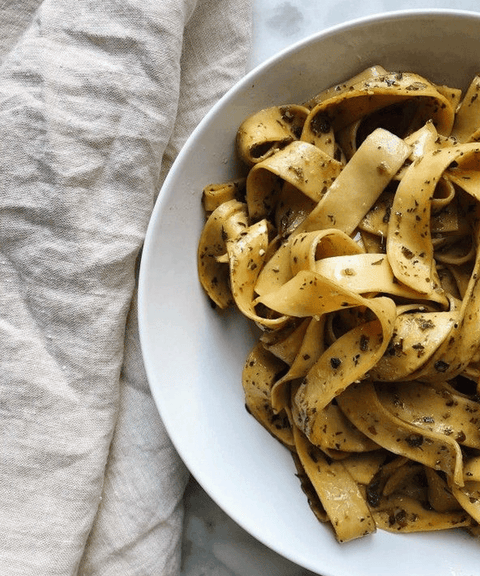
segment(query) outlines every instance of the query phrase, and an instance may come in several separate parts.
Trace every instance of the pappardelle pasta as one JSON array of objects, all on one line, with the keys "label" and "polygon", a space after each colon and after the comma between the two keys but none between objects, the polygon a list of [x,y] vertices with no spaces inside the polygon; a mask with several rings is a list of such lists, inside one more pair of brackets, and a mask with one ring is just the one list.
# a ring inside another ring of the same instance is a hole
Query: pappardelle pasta
[{"label": "pappardelle pasta", "polygon": [[398,532],[434,531],[461,527],[478,537],[480,516],[480,144],[480,77],[475,77],[465,93],[409,72],[390,72],[375,65],[346,82],[323,91],[307,102],[286,104],[264,109],[246,119],[238,129],[236,146],[246,171],[242,178],[205,187],[203,197],[206,220],[198,246],[198,268],[201,285],[219,310],[233,305],[261,329],[258,341],[246,360],[242,378],[247,410],[274,436],[291,451],[303,489],[318,520],[331,523],[338,541],[343,542],[383,529]]}]

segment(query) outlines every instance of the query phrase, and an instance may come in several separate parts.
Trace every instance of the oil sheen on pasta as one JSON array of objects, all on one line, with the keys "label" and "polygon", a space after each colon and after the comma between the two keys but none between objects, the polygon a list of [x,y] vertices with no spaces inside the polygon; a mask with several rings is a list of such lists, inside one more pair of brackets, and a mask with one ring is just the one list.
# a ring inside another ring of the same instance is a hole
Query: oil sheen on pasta
[{"label": "oil sheen on pasta", "polygon": [[414,532],[462,528],[478,537],[480,517],[480,290],[480,143],[480,77],[476,77],[464,92],[409,72],[389,72],[375,65],[345,82],[322,91],[305,103],[282,103],[247,117],[238,130],[236,146],[245,173],[237,180],[206,186],[202,194],[206,220],[198,246],[198,273],[203,288],[218,310],[234,306],[260,328],[260,337],[246,361],[242,379],[247,410],[292,453],[302,487],[317,519],[331,525],[340,543],[380,530]]}]

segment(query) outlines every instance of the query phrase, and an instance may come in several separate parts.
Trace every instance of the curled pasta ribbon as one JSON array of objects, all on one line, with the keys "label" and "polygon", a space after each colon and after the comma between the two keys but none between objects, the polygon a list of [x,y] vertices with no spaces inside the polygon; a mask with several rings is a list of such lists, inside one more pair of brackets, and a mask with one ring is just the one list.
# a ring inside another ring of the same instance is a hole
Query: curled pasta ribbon
[{"label": "curled pasta ribbon", "polygon": [[436,150],[428,153],[418,162],[414,163],[409,167],[398,186],[393,203],[388,229],[387,252],[395,276],[404,284],[421,293],[428,295],[441,288],[435,264],[430,230],[431,201],[437,184],[444,171],[461,157],[467,155],[477,155],[480,151],[479,144],[467,144]]},{"label": "curled pasta ribbon", "polygon": [[[411,288],[398,282],[394,275],[387,257],[375,253],[365,254],[347,255],[318,260],[314,268],[316,272],[337,282],[342,284],[350,290],[364,295],[368,294],[383,293],[399,297],[418,301],[422,300],[423,296]],[[446,306],[448,302],[447,298],[442,294],[433,293],[429,300]]]},{"label": "curled pasta ribbon", "polygon": [[[315,439],[315,445],[320,448],[323,452],[332,458],[339,459],[344,459],[352,453],[361,453],[368,452],[379,449],[381,447],[370,438],[365,435],[349,421],[337,405],[331,403],[315,414],[315,427],[322,431],[322,434],[318,434]],[[292,416],[294,421],[298,421],[299,419],[296,403],[292,403]]]},{"label": "curled pasta ribbon", "polygon": [[[378,527],[390,531],[407,533],[425,531],[435,531],[461,527],[471,528],[474,522],[467,512],[461,507],[444,479],[434,470],[403,457],[399,457],[387,463],[381,463],[376,473],[366,487],[366,496],[373,516]],[[424,506],[427,501],[429,506]]]},{"label": "curled pasta ribbon", "polygon": [[[337,228],[350,235],[355,229],[410,154],[410,147],[393,134],[383,129],[379,128],[369,135],[309,215],[296,229],[294,233],[304,232],[328,228]],[[349,209],[345,210],[344,203],[347,196],[349,200]]]},{"label": "curled pasta ribbon", "polygon": [[[443,379],[449,379],[463,373],[474,359],[479,348],[480,328],[480,300],[478,296],[480,277],[480,251],[477,250],[475,262],[459,309],[458,320],[451,327],[448,333],[429,360],[411,376],[415,378],[434,382],[441,375]],[[475,239],[478,246],[480,230],[477,219]]]},{"label": "curled pasta ribbon", "polygon": [[359,485],[365,487],[369,485],[374,479],[387,459],[388,453],[384,449],[369,451],[370,452],[352,453],[343,460],[343,464],[350,474]]},{"label": "curled pasta ribbon", "polygon": [[313,443],[319,443],[323,433],[321,419],[317,419],[318,412],[324,409],[329,403],[357,380],[364,377],[369,370],[383,354],[390,325],[389,313],[381,314],[379,320],[370,321],[349,331],[334,342],[320,357],[304,378],[295,397],[295,403],[298,410],[297,424]]},{"label": "curled pasta ribbon", "polygon": [[[408,158],[409,162],[413,162],[423,156],[426,151],[436,149],[440,146],[444,146],[453,145],[454,140],[440,137],[434,125],[432,120],[428,120],[423,126],[403,139],[405,143],[411,147],[411,152]],[[362,118],[336,132],[336,138],[338,143],[341,147],[348,161],[355,154],[362,139],[361,128],[366,119]],[[403,174],[403,167],[395,176],[395,180],[400,180]]]},{"label": "curled pasta ribbon", "polygon": [[298,188],[287,182],[283,182],[274,210],[274,221],[278,231],[279,237],[283,238],[287,238],[315,207],[316,201],[304,194],[299,192]]},{"label": "curled pasta ribbon", "polygon": [[358,120],[340,130],[336,134],[336,140],[338,144],[343,152],[347,160],[350,160],[354,155],[358,149],[359,134],[359,130],[362,124],[362,120]]},{"label": "curled pasta ribbon", "polygon": [[267,331],[262,334],[259,339],[265,349],[269,351],[290,367],[294,362],[304,344],[306,335],[308,333],[310,324],[312,319],[307,318],[302,320],[292,319],[283,329],[272,331]]},{"label": "curled pasta ribbon", "polygon": [[324,314],[353,307],[363,307],[371,312],[377,319],[362,324],[343,335],[325,351],[307,375],[298,392],[296,401],[300,409],[303,431],[310,437],[314,411],[323,408],[339,393],[352,382],[361,377],[373,366],[383,354],[393,332],[396,309],[394,302],[390,298],[381,297],[373,299],[364,298],[325,278],[311,271],[301,271],[279,289],[258,299],[264,305],[280,314],[297,317],[319,317]]},{"label": "curled pasta ribbon", "polygon": [[480,456],[475,456],[465,460],[464,469],[464,479],[466,483],[471,481],[480,482]]},{"label": "curled pasta ribbon", "polygon": [[452,492],[445,479],[433,469],[426,467],[422,467],[428,484],[427,493],[428,500],[434,511],[442,513],[456,511],[463,511],[463,509],[458,502],[458,500],[453,496]]},{"label": "curled pasta ribbon", "polygon": [[226,244],[227,240],[235,238],[244,233],[248,226],[246,205],[233,199],[221,204],[212,212],[203,228],[199,242],[197,257],[199,279],[203,288],[214,303],[222,309],[226,308],[233,303],[229,278],[230,274],[229,267],[221,259],[227,252]]},{"label": "curled pasta ribbon", "polygon": [[480,103],[478,100],[478,96],[480,89],[480,76],[476,75],[471,82],[466,92],[461,103],[458,107],[452,132],[452,136],[460,142],[477,141],[479,133],[478,120],[480,112]]},{"label": "curled pasta ribbon", "polygon": [[350,86],[379,81],[389,72],[382,66],[377,64],[361,71],[346,82],[340,83],[322,90],[303,104],[310,110],[311,110],[320,103],[340,95],[350,90]]},{"label": "curled pasta ribbon", "polygon": [[284,371],[285,364],[279,359],[265,349],[261,344],[257,344],[247,358],[242,376],[246,407],[249,411],[269,432],[286,446],[292,448],[294,444],[293,435],[288,416],[285,412],[274,412],[271,406],[270,396],[272,387],[278,378],[278,374]]},{"label": "curled pasta ribbon", "polygon": [[343,256],[355,254],[362,254],[363,250],[355,240],[340,230],[328,228],[329,229],[315,231],[307,233],[299,233],[290,238],[288,245],[290,252],[290,264],[293,275],[302,270],[308,270],[315,271],[319,260],[328,259],[337,256]]},{"label": "curled pasta ribbon", "polygon": [[260,297],[282,286],[301,270],[315,271],[317,260],[334,256],[364,253],[362,248],[351,238],[339,230],[331,229],[306,233],[302,233],[293,236],[279,248],[266,264],[260,273],[254,290]]},{"label": "curled pasta ribbon", "polygon": [[432,121],[433,120],[428,120],[422,127],[404,139],[406,143],[411,146],[411,154],[409,159],[412,163],[424,156],[426,152],[438,149],[439,138],[438,137],[438,133]]},{"label": "curled pasta ribbon", "polygon": [[415,73],[387,74],[358,82],[349,82],[347,88],[322,100],[311,111],[305,123],[304,131],[325,131],[327,126],[332,126],[335,131],[339,130],[362,118],[368,118],[373,113],[392,105],[407,101],[412,103],[412,126],[417,128],[424,124],[427,120],[431,119],[440,134],[449,135],[453,126],[455,110],[451,99],[446,96],[437,87],[424,78]]},{"label": "curled pasta ribbon", "polygon": [[478,523],[480,523],[480,482],[476,481],[467,481],[464,486],[452,486],[452,492],[457,501],[461,504],[462,508]]},{"label": "curled pasta ribbon", "polygon": [[420,382],[404,382],[400,384],[379,384],[376,388],[378,397],[383,406],[397,417],[422,429],[447,436],[464,446],[480,449],[480,407],[478,403],[464,397],[447,385],[437,385],[433,387]]},{"label": "curled pasta ribbon", "polygon": [[246,185],[246,199],[248,207],[249,216],[255,220],[268,216],[276,205],[282,187],[286,182],[317,203],[341,171],[343,165],[313,145],[298,141],[294,141],[290,144],[275,154],[256,164],[249,172]]},{"label": "curled pasta ribbon", "polygon": [[304,469],[315,489],[336,533],[337,541],[344,542],[375,532],[376,526],[368,506],[360,491],[359,487],[341,461],[335,461],[329,462],[321,451],[310,443],[300,430],[294,427],[294,437],[297,453]]},{"label": "curled pasta ribbon", "polygon": [[299,105],[273,106],[260,111],[247,118],[240,126],[237,133],[237,149],[242,160],[250,166],[262,161],[280,150],[294,140],[298,140],[301,134],[305,120],[308,114],[308,109]]},{"label": "curled pasta ribbon", "polygon": [[459,311],[438,312],[434,311],[408,311],[398,315],[395,321],[393,334],[385,353],[370,372],[371,378],[380,381],[387,381],[394,382],[410,378],[430,360],[436,353],[439,347],[446,339],[454,325],[459,321]]},{"label": "curled pasta ribbon", "polygon": [[328,523],[329,519],[327,514],[313,485],[305,471],[305,470],[295,449],[292,453],[293,460],[296,470],[296,475],[299,480],[302,490],[308,501],[310,508],[319,522]]},{"label": "curled pasta ribbon", "polygon": [[375,299],[365,298],[347,289],[343,286],[310,270],[302,270],[277,290],[256,299],[257,302],[280,314],[297,317],[318,317],[324,314],[358,306],[362,306],[388,318],[387,323],[392,325],[389,334],[393,331],[393,321],[396,315],[394,302],[390,298],[380,297]]},{"label": "curled pasta ribbon", "polygon": [[231,292],[236,305],[242,313],[263,328],[278,328],[284,325],[288,320],[287,316],[263,317],[257,314],[254,289],[257,281],[258,275],[264,263],[269,243],[268,232],[268,225],[266,220],[262,220],[246,229],[243,234],[231,239],[226,242],[229,263]]},{"label": "curled pasta ribbon", "polygon": [[325,349],[323,337],[325,329],[325,315],[318,318],[307,318],[300,327],[304,328],[300,345],[296,348],[294,356],[290,359],[288,371],[276,382],[272,388],[271,395],[272,408],[277,412],[290,405],[289,398],[289,383],[305,376],[318,359]]},{"label": "curled pasta ribbon", "polygon": [[221,183],[217,183],[206,186],[203,191],[202,198],[202,202],[204,210],[208,214],[212,212],[221,205],[229,201],[238,200],[244,192],[246,178],[239,178]]},{"label": "curled pasta ribbon", "polygon": [[458,442],[450,437],[443,434],[425,429],[403,420],[383,406],[377,395],[374,385],[369,381],[365,381],[360,384],[355,384],[349,387],[337,399],[341,409],[357,428],[377,443],[391,452],[401,455],[434,469],[443,471],[448,477],[452,483],[460,487],[464,485],[462,454]]},{"label": "curled pasta ribbon", "polygon": [[383,497],[378,507],[373,509],[372,514],[378,528],[391,532],[402,532],[407,533],[446,530],[462,527],[470,527],[472,524],[472,520],[464,510],[442,511],[437,511],[434,509],[427,509],[421,502],[414,498],[406,495],[395,495],[388,498]]},{"label": "curled pasta ribbon", "polygon": [[255,291],[258,296],[261,296],[280,287],[292,278],[293,274],[290,265],[290,248],[288,244],[282,244],[265,264],[258,276],[255,287]]},{"label": "curled pasta ribbon", "polygon": [[[462,214],[462,208],[459,204],[454,183],[442,176],[435,190],[435,195],[431,202],[431,217],[430,226],[433,246],[436,250],[435,255],[436,260],[440,262],[459,263],[468,261],[473,253],[468,238],[471,231]],[[359,231],[379,236],[382,241],[388,237],[388,227],[393,205],[394,192],[386,189],[375,204],[374,209],[367,213],[358,226]],[[452,239],[459,243],[465,240],[469,248],[461,250],[462,256],[452,259],[447,247],[452,245]],[[436,197],[439,190],[442,196]],[[466,250],[468,253],[465,259]]]}]

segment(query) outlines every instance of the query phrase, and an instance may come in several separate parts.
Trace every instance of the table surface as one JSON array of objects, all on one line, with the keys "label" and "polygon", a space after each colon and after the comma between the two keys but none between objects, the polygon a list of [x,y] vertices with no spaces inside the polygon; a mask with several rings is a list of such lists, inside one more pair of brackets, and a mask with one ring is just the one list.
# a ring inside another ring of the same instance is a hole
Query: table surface
[{"label": "table surface", "polygon": [[[183,543],[183,563],[181,576],[314,576],[311,572],[293,564],[267,548],[248,534],[226,515],[192,479],[187,489],[185,503],[185,527]],[[420,8],[439,8],[479,11],[478,0],[431,0],[420,3],[416,0],[324,0],[253,0],[253,40],[248,69],[253,68],[286,47],[319,31],[346,21],[386,11]]]}]

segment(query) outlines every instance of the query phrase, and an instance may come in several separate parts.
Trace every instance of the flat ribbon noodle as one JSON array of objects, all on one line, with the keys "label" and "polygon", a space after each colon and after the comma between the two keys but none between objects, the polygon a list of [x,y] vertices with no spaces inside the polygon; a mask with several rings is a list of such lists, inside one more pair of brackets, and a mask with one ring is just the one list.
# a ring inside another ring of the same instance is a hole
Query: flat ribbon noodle
[{"label": "flat ribbon noodle", "polygon": [[451,487],[453,495],[465,511],[478,523],[480,523],[480,482],[476,481],[467,481],[464,486],[453,486]]},{"label": "flat ribbon noodle", "polygon": [[308,109],[299,105],[287,105],[283,106],[276,106],[264,109],[246,118],[237,131],[237,149],[241,158],[247,165],[251,166],[269,157],[288,144],[300,137],[305,120],[308,114]]},{"label": "flat ribbon noodle", "polygon": [[340,461],[328,462],[324,454],[317,448],[308,442],[307,438],[294,426],[294,436],[296,448],[299,458],[323,505],[334,528],[336,537],[339,542],[344,542],[364,536],[375,531],[376,527],[367,504],[361,493],[357,484]]},{"label": "flat ribbon noodle", "polygon": [[[410,153],[410,148],[402,140],[386,130],[379,128],[367,137],[339,175],[323,196],[314,209],[297,228],[294,233],[330,228],[337,228],[350,235],[355,229],[402,165]],[[349,202],[349,209],[345,210],[345,200],[348,196]]]},{"label": "flat ribbon noodle", "polygon": [[[322,409],[317,411],[315,415],[315,427],[319,430],[321,430],[321,434],[316,434],[313,443],[326,453],[330,450],[359,453],[367,452],[379,449],[380,446],[361,432],[349,421],[337,405],[331,403]],[[295,414],[297,405],[293,404],[292,409],[293,417],[294,421],[299,421],[299,416]]]},{"label": "flat ribbon noodle", "polygon": [[419,121],[422,126],[426,120],[431,118],[440,134],[449,135],[453,126],[455,110],[450,99],[445,97],[436,86],[421,76],[411,73],[394,74],[388,73],[375,79],[349,83],[348,88],[321,101],[311,111],[305,123],[304,132],[311,130],[311,124],[330,123],[336,131],[380,109],[396,103],[415,99],[420,107],[424,107]]},{"label": "flat ribbon noodle", "polygon": [[230,264],[230,280],[232,295],[239,310],[246,316],[264,328],[277,328],[283,326],[289,319],[285,317],[266,318],[259,316],[255,310],[254,291],[259,272],[263,265],[268,244],[268,226],[266,220],[262,220],[247,229],[242,235],[227,241],[226,245]]},{"label": "flat ribbon noodle", "polygon": [[237,200],[244,194],[244,190],[246,181],[245,177],[236,179],[221,183],[211,184],[205,187],[202,194],[202,202],[204,210],[207,214],[212,212],[222,204],[232,200]]},{"label": "flat ribbon noodle", "polygon": [[390,383],[383,385],[377,385],[376,389],[378,398],[382,405],[397,417],[422,429],[451,437],[460,444],[474,448],[480,449],[480,405],[442,386],[432,387],[426,384],[416,381],[414,382],[404,382],[398,385]]},{"label": "flat ribbon noodle", "polygon": [[387,497],[396,493],[408,493],[411,495],[415,494],[417,500],[423,496],[425,489],[419,482],[415,481],[416,477],[422,474],[424,469],[424,465],[405,459],[400,459],[405,461],[393,470],[386,480],[383,487],[382,494]]},{"label": "flat ribbon noodle", "polygon": [[329,122],[323,123],[321,121],[317,123],[309,123],[309,125],[304,127],[301,136],[302,141],[308,142],[308,143],[313,145],[332,157],[336,157],[335,152],[337,148],[336,145],[334,129]]},{"label": "flat ribbon noodle", "polygon": [[425,476],[428,484],[427,491],[428,504],[437,512],[446,512],[459,510],[461,507],[457,500],[453,495],[446,481],[434,470],[428,467],[424,467]]},{"label": "flat ribbon noodle", "polygon": [[293,275],[290,264],[290,246],[285,243],[279,247],[269,260],[265,264],[258,276],[255,286],[255,292],[258,296],[262,296],[281,287],[292,278]]},{"label": "flat ribbon noodle", "polygon": [[271,407],[270,396],[271,388],[285,367],[284,363],[272,354],[264,349],[261,343],[257,343],[248,356],[242,374],[242,383],[244,391],[246,407],[259,423],[283,444],[291,449],[294,445],[293,434],[288,417],[285,412],[276,414]]},{"label": "flat ribbon noodle", "polygon": [[[436,196],[431,201],[432,210],[431,221],[431,234],[437,236],[441,235],[444,240],[446,235],[453,232],[457,235],[466,234],[470,232],[456,200],[454,187],[449,176],[449,181],[443,176],[438,183],[435,192]],[[375,203],[371,210],[367,213],[358,226],[359,231],[366,232],[386,238],[388,234],[388,228],[395,192],[387,188]],[[448,197],[444,195],[440,198],[436,194],[441,187],[447,193],[449,193]]]},{"label": "flat ribbon noodle", "polygon": [[273,220],[280,236],[284,238],[289,236],[293,231],[308,215],[315,208],[316,201],[308,196],[300,192],[298,188],[288,182],[284,182],[278,196],[275,206],[274,216]]},{"label": "flat ribbon noodle", "polygon": [[480,456],[474,456],[465,460],[464,465],[464,476],[465,482],[472,481],[480,482]]},{"label": "flat ribbon noodle", "polygon": [[275,154],[256,164],[250,171],[247,177],[246,190],[246,199],[250,218],[257,220],[267,216],[275,207],[283,182],[291,184],[303,194],[317,202],[340,173],[342,169],[342,164],[312,145],[305,142],[294,141]]},{"label": "flat ribbon noodle", "polygon": [[385,324],[388,330],[388,313],[382,319],[369,322],[351,330],[341,337],[325,351],[305,377],[295,397],[295,403],[298,409],[298,418],[296,422],[313,443],[318,443],[323,433],[321,419],[317,419],[316,414],[327,406],[330,402],[356,381],[364,376],[383,354],[386,341]]},{"label": "flat ribbon noodle", "polygon": [[315,271],[317,261],[320,259],[346,255],[359,254],[363,253],[362,249],[356,241],[343,232],[337,229],[322,230],[304,233],[299,233],[291,237],[287,245],[290,249],[290,267],[293,275],[302,270],[308,270]]},{"label": "flat ribbon noodle", "polygon": [[[468,289],[471,277],[471,271],[470,266],[467,267],[461,264],[459,265],[452,265],[442,266],[439,270],[440,275],[447,274],[451,275],[451,279],[454,284],[454,287],[452,287],[451,294],[456,296],[460,300],[464,299]],[[458,294],[454,293],[456,288]]]},{"label": "flat ribbon noodle", "polygon": [[[395,278],[388,259],[385,255],[372,253],[325,258],[316,262],[314,268],[317,273],[345,286],[350,290],[360,294],[377,293],[382,293],[418,301],[423,299],[421,294],[409,287],[399,283]],[[446,305],[447,299],[442,295],[434,293],[430,296],[430,300]]]},{"label": "flat ribbon noodle", "polygon": [[343,460],[343,464],[357,484],[367,486],[373,479],[388,456],[388,452],[384,449],[374,450],[375,451],[354,453],[350,454],[349,457]]},{"label": "flat ribbon noodle", "polygon": [[397,417],[383,406],[376,393],[373,383],[369,381],[365,381],[360,384],[354,384],[346,389],[344,393],[337,398],[340,407],[346,415],[362,432],[380,445],[393,453],[405,456],[412,460],[422,463],[436,470],[442,470],[454,485],[463,486],[462,454],[458,443],[450,437],[420,428]]},{"label": "flat ribbon noodle", "polygon": [[302,341],[290,365],[288,372],[277,381],[272,389],[271,395],[272,407],[277,412],[284,408],[289,402],[287,391],[287,384],[292,381],[304,377],[325,350],[325,345],[323,336],[325,328],[325,315],[322,315],[319,319],[313,318],[306,319],[302,324],[305,328]]},{"label": "flat ribbon noodle", "polygon": [[[357,227],[360,233],[366,232],[373,235],[380,236],[382,245],[385,246],[385,241],[388,231],[388,223],[391,211],[391,207],[393,203],[394,191],[387,187],[378,198],[371,210],[368,211],[359,223]],[[380,252],[378,250],[374,250],[373,252]],[[367,252],[372,252],[372,250],[367,250]]]},{"label": "flat ribbon noodle", "polygon": [[459,312],[454,310],[446,312],[416,311],[397,315],[392,338],[384,355],[370,372],[371,378],[381,381],[397,381],[409,378],[425,365],[425,363],[435,355],[439,347],[449,335],[452,328],[459,320]]},{"label": "flat ribbon noodle", "polygon": [[319,522],[325,523],[329,522],[328,516],[310,479],[306,473],[305,470],[295,449],[292,453],[292,455],[296,470],[296,475],[300,482],[301,488],[307,499],[310,508]]},{"label": "flat ribbon noodle", "polygon": [[231,200],[222,204],[212,212],[204,226],[199,241],[197,257],[199,279],[203,288],[214,303],[221,308],[227,308],[233,301],[230,287],[228,266],[218,260],[226,253],[226,240],[235,238],[245,231],[248,226],[246,210],[246,205],[235,200]]},{"label": "flat ribbon noodle", "polygon": [[448,169],[444,174],[445,178],[452,182],[458,187],[464,190],[478,202],[480,201],[480,147],[478,143],[472,143],[458,146],[465,152],[456,159],[456,164],[450,165]]},{"label": "flat ribbon noodle", "polygon": [[413,133],[404,138],[405,142],[411,146],[411,154],[409,159],[412,163],[424,156],[426,152],[438,149],[439,138],[438,133],[432,121],[433,120],[428,120],[423,126]]},{"label": "flat ribbon noodle", "polygon": [[440,149],[428,153],[419,161],[409,167],[398,186],[394,199],[388,228],[387,253],[395,276],[404,284],[421,293],[428,295],[440,288],[433,255],[430,227],[430,202],[434,195],[435,188],[441,176],[450,164],[466,154],[477,154],[480,150],[479,144],[466,144]]},{"label": "flat ribbon noodle", "polygon": [[320,103],[328,100],[333,97],[338,98],[339,95],[344,93],[349,90],[352,85],[356,85],[367,82],[377,81],[388,73],[386,69],[379,65],[374,65],[364,70],[352,77],[346,82],[342,82],[333,86],[326,88],[304,103],[304,106],[311,110]]},{"label": "flat ribbon noodle", "polygon": [[298,323],[293,321],[286,324],[284,328],[265,332],[260,336],[260,340],[265,348],[279,358],[289,366],[291,366],[298,356],[305,340],[305,336],[310,324],[311,318],[303,319]]},{"label": "flat ribbon noodle", "polygon": [[476,75],[470,84],[457,110],[454,125],[452,131],[452,136],[456,138],[459,142],[466,142],[470,140],[477,140],[478,130],[478,119],[480,112],[480,102],[478,98],[480,87],[480,76]]},{"label": "flat ribbon noodle", "polygon": [[347,289],[342,285],[309,270],[301,270],[294,277],[279,288],[256,299],[256,303],[260,303],[280,314],[297,317],[319,316],[323,314],[358,306],[364,306],[369,309],[375,314],[386,318],[386,324],[392,324],[392,328],[385,332],[391,335],[393,328],[393,320],[395,316],[395,305],[391,299],[384,297],[374,298],[365,298]]},{"label": "flat ribbon noodle", "polygon": [[[439,136],[432,120],[430,119],[420,128],[412,133],[408,134],[404,139],[405,143],[411,147],[411,153],[408,159],[412,162],[419,158],[429,149],[438,148],[439,142]],[[337,131],[336,138],[339,144],[342,148],[347,158],[350,159],[358,148],[358,139],[359,132],[363,119],[363,117]],[[395,178],[400,178],[401,171]]]},{"label": "flat ribbon noodle", "polygon": [[[341,148],[344,153],[347,160],[350,160],[358,149],[358,135],[359,129],[362,123],[362,119],[359,119],[347,126],[340,130],[336,134],[336,140],[338,144]],[[302,137],[303,138],[307,137],[304,134]],[[333,127],[331,130],[333,131]]]},{"label": "flat ribbon noodle", "polygon": [[446,530],[454,528],[471,526],[472,522],[468,515],[463,511],[440,512],[426,509],[424,505],[420,502],[411,497],[400,495],[395,495],[387,498],[383,498],[377,508],[372,509],[372,514],[378,528],[391,532],[400,532],[409,533],[431,531]]},{"label": "flat ribbon noodle", "polygon": [[[478,351],[480,339],[480,298],[478,298],[480,277],[480,250],[477,249],[476,260],[460,308],[458,321],[454,323],[446,337],[435,353],[425,365],[412,375],[413,379],[432,380],[437,380],[439,374],[445,379],[453,378],[464,371],[473,359]],[[475,239],[477,246],[480,238],[480,227],[477,219],[475,235]],[[480,212],[480,208],[477,203],[477,213]]]}]

